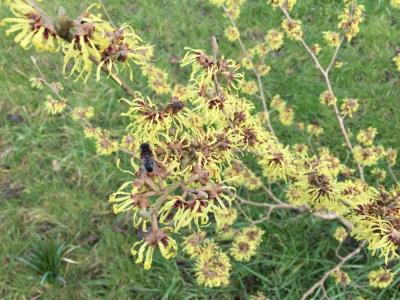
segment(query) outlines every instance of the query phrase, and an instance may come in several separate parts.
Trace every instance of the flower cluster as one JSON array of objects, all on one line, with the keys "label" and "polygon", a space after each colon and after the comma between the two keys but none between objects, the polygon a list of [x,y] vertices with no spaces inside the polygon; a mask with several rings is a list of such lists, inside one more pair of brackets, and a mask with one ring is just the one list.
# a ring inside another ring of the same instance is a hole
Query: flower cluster
[{"label": "flower cluster", "polygon": [[[212,56],[203,50],[188,48],[180,66],[192,68],[187,85],[174,85],[169,82],[168,73],[152,64],[153,47],[144,43],[131,27],[125,24],[116,28],[91,11],[97,5],[92,5],[77,18],[68,22],[63,31],[57,28],[48,16],[35,5],[23,0],[16,0],[8,3],[15,18],[5,18],[4,23],[12,25],[6,34],[17,33],[15,41],[26,49],[32,46],[40,51],[64,51],[64,70],[86,80],[95,69],[98,80],[102,71],[122,85],[118,75],[121,69],[127,69],[132,80],[132,64],[139,65],[142,73],[148,80],[148,86],[154,93],[150,96],[137,92],[128,93],[130,97],[121,101],[128,107],[122,115],[127,118],[128,125],[123,136],[91,124],[95,116],[93,107],[87,106],[71,108],[66,98],[59,95],[62,88],[56,83],[48,83],[43,76],[30,81],[34,87],[48,86],[55,96],[48,96],[44,105],[49,114],[60,114],[68,110],[72,119],[83,124],[85,137],[95,140],[98,154],[109,155],[120,150],[131,155],[129,170],[122,170],[131,176],[108,198],[115,214],[127,213],[132,217],[133,227],[144,236],[134,243],[131,250],[136,262],[149,270],[157,251],[166,259],[174,257],[180,248],[193,260],[197,282],[208,287],[227,286],[231,269],[230,255],[235,261],[246,262],[255,256],[264,232],[255,226],[237,228],[235,223],[239,213],[233,206],[236,202],[236,187],[244,187],[252,192],[260,189],[269,190],[262,182],[284,186],[287,203],[274,199],[282,206],[306,208],[312,211],[333,213],[351,223],[351,231],[340,226],[334,233],[335,239],[342,243],[349,234],[358,240],[368,241],[368,248],[388,261],[397,257],[400,244],[400,189],[375,188],[367,183],[361,175],[358,180],[355,176],[355,164],[362,175],[364,168],[377,180],[384,180],[386,172],[378,163],[385,159],[390,167],[396,164],[397,150],[374,144],[377,130],[372,127],[361,129],[355,138],[345,132],[346,142],[353,157],[352,165],[346,166],[326,147],[302,144],[287,146],[280,142],[271,127],[267,130],[263,124],[269,120],[269,110],[278,112],[280,122],[287,127],[293,123],[294,111],[279,95],[270,98],[263,112],[256,112],[254,104],[243,95],[254,95],[258,89],[263,100],[261,77],[267,75],[272,69],[264,63],[267,54],[282,48],[284,33],[275,29],[268,31],[264,39],[248,50],[244,49],[239,64],[218,54],[218,46],[214,44]],[[351,41],[358,33],[360,24],[364,21],[364,7],[353,0],[348,0],[340,17],[339,28],[342,33],[327,31],[322,34],[329,45],[339,50],[343,40]],[[333,108],[342,130],[346,131],[342,119],[351,117],[359,110],[359,100],[347,97],[340,104],[328,83],[327,90],[320,95],[320,102]],[[286,17],[280,26],[290,39],[304,43],[301,21],[290,18],[289,13],[296,4],[296,0],[269,0],[271,6],[282,9]],[[232,25],[225,30],[225,36],[231,41],[241,40],[240,33],[233,20],[237,19],[244,0],[210,0],[213,5],[223,7]],[[370,273],[369,278],[371,286],[386,287],[392,282],[393,276],[388,270],[381,269]],[[298,123],[298,129],[306,130],[309,136],[319,137],[324,130],[316,121],[310,124]],[[351,280],[347,273],[337,268],[333,273],[336,283],[346,286]],[[242,160],[244,154],[252,156],[259,169],[253,172]],[[257,80],[245,80],[239,69],[253,70]],[[307,48],[314,60],[322,48],[317,44]],[[214,228],[215,239],[205,237]],[[321,73],[326,77],[330,67]],[[350,139],[360,143],[353,146]],[[397,1],[392,1],[392,6],[398,6]]]}]

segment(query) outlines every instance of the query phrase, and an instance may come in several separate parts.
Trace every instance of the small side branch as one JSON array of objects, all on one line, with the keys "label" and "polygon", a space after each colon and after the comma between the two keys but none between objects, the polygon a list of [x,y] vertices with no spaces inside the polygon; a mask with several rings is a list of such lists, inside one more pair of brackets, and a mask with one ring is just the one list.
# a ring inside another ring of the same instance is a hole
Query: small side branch
[{"label": "small side branch", "polygon": [[328,277],[336,271],[340,269],[346,262],[358,254],[366,244],[366,241],[362,241],[357,248],[347,255],[341,259],[341,261],[334,267],[325,273],[324,274],[319,281],[318,281],[309,289],[302,295],[301,300],[305,300],[309,298],[316,289],[320,287],[324,287],[324,284]]}]

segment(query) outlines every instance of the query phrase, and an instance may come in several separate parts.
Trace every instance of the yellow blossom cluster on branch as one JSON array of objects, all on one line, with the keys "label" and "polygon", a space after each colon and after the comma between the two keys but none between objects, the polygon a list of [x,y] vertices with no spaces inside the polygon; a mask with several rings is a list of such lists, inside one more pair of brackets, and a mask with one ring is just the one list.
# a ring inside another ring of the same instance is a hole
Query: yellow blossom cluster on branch
[{"label": "yellow blossom cluster on branch", "polygon": [[[27,0],[17,0],[7,3],[15,17],[3,20],[11,26],[6,34],[16,33],[15,41],[26,49],[32,46],[37,50],[53,52],[62,49],[64,56],[64,70],[86,80],[96,68],[96,79],[103,72],[123,87],[129,96],[121,101],[127,107],[123,115],[129,123],[122,137],[90,123],[95,117],[93,106],[85,106],[72,108],[60,94],[61,89],[56,83],[50,83],[42,76],[30,82],[39,89],[45,84],[55,95],[47,98],[44,105],[50,114],[58,114],[68,109],[73,120],[83,123],[85,136],[95,140],[97,152],[106,156],[119,150],[129,153],[131,163],[127,170],[117,166],[130,177],[108,198],[115,214],[126,213],[131,216],[134,228],[143,232],[143,237],[133,243],[131,250],[136,262],[149,270],[157,253],[167,259],[173,258],[181,248],[194,262],[194,269],[197,282],[208,287],[227,286],[232,267],[229,256],[237,261],[246,262],[253,258],[262,241],[263,230],[254,226],[234,226],[243,202],[238,204],[237,187],[253,191],[263,188],[279,207],[316,212],[328,212],[352,224],[335,231],[334,237],[342,243],[348,233],[359,241],[367,241],[368,248],[388,261],[397,257],[400,243],[400,191],[396,188],[388,190],[370,185],[363,177],[364,168],[372,167],[370,174],[381,180],[387,174],[376,165],[385,159],[390,167],[396,164],[397,150],[374,144],[377,130],[372,127],[361,129],[354,139],[346,129],[343,119],[352,117],[359,109],[359,100],[351,98],[344,99],[340,105],[330,85],[328,74],[335,58],[327,69],[323,69],[316,57],[321,48],[316,44],[310,49],[303,39],[304,35],[301,21],[292,19],[289,14],[297,2],[289,0],[267,1],[275,8],[281,9],[286,17],[280,25],[289,38],[305,45],[328,84],[326,91],[320,95],[320,102],[333,108],[352,160],[347,167],[328,148],[296,143],[290,147],[282,144],[274,133],[272,126],[264,126],[269,120],[269,109],[277,110],[281,123],[288,126],[293,123],[294,111],[280,96],[269,97],[267,106],[261,79],[272,70],[264,62],[267,54],[282,48],[283,34],[280,30],[270,30],[263,41],[248,50],[243,46],[241,63],[221,56],[215,38],[212,44],[212,55],[205,50],[188,48],[180,66],[192,69],[186,85],[174,85],[170,83],[168,73],[150,63],[154,47],[145,44],[130,26],[126,24],[116,28],[91,11],[96,5],[92,5],[77,18],[65,23],[66,14],[55,24],[35,3]],[[349,42],[357,35],[363,18],[364,8],[355,1],[345,1],[344,11],[339,17],[339,28],[343,33],[325,31],[323,35],[329,45],[338,49],[346,38]],[[242,44],[240,33],[235,23],[245,0],[210,0],[215,6],[223,7],[232,25],[225,30],[226,38]],[[117,75],[125,68],[132,79],[132,63],[139,66],[154,93],[150,95],[130,90]],[[384,287],[391,283],[392,275],[384,269],[369,274],[371,286]],[[253,95],[258,88],[265,111],[257,113],[254,103],[242,95]],[[316,138],[323,133],[323,128],[315,122],[300,127]],[[332,274],[338,284],[347,285],[351,280],[347,274],[338,268]],[[263,182],[283,188],[287,202],[279,200]],[[259,170],[254,172],[241,161],[245,154],[253,158]],[[246,81],[239,67],[253,71],[257,81]],[[270,208],[267,218],[273,209],[271,204],[246,201],[260,207]],[[205,238],[214,224],[215,238]],[[359,168],[360,178],[355,177],[354,167]],[[361,143],[353,146],[353,139]]]}]

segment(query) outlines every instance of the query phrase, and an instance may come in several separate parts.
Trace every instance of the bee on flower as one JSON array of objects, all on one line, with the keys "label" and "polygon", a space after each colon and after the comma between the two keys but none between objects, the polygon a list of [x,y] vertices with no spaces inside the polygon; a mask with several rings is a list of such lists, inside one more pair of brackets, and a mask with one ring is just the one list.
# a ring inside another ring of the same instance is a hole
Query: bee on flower
[{"label": "bee on flower", "polygon": [[13,0],[8,5],[15,17],[13,18],[6,18],[1,21],[5,24],[10,22],[12,25],[6,32],[7,35],[18,32],[14,39],[15,42],[19,44],[24,49],[28,49],[33,46],[39,51],[43,51],[54,52],[59,51],[62,41],[57,34],[56,30],[51,20],[34,6],[34,5],[27,1],[23,0]]},{"label": "bee on flower", "polygon": [[53,96],[48,95],[46,98],[46,100],[44,103],[44,105],[47,111],[50,115],[55,115],[60,113],[63,112],[67,104],[67,99],[65,98],[60,99],[62,100],[57,100],[52,97]]}]

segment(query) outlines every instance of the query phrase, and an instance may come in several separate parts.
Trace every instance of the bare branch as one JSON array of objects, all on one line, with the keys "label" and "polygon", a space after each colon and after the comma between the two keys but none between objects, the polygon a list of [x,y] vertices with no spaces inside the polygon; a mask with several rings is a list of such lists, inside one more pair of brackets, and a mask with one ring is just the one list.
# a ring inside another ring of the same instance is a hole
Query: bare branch
[{"label": "bare branch", "polygon": [[346,262],[358,254],[365,245],[367,241],[364,241],[360,243],[358,247],[346,256],[342,258],[340,262],[334,267],[325,273],[324,274],[320,280],[318,281],[309,289],[302,295],[301,300],[306,300],[318,287],[322,287],[323,288],[325,282],[329,276],[337,270],[341,268]]}]

